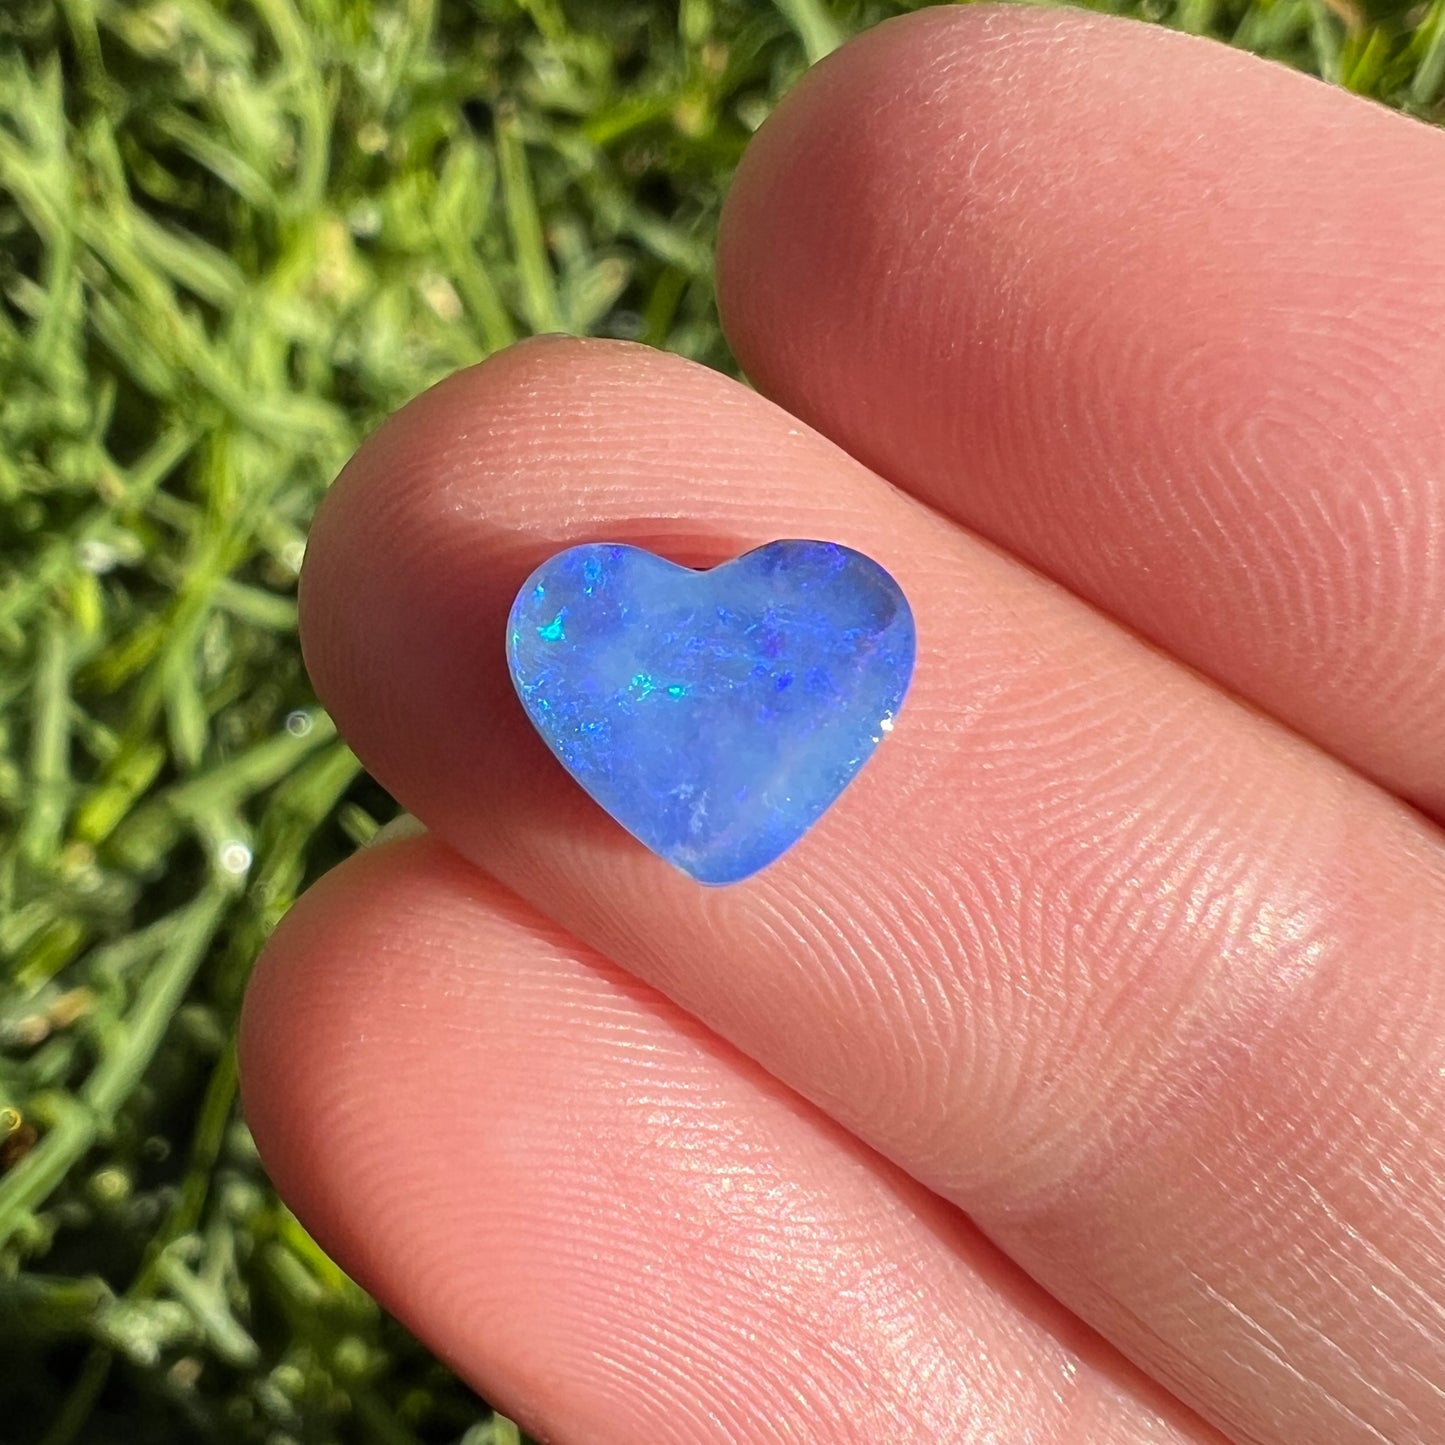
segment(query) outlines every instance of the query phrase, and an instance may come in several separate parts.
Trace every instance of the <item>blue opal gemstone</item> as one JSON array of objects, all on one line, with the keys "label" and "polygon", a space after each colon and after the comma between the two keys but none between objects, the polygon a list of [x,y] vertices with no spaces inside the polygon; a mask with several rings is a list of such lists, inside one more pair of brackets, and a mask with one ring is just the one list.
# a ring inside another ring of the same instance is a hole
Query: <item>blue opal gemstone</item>
[{"label": "blue opal gemstone", "polygon": [[829,542],[781,539],[704,572],[682,567],[634,546],[598,543],[573,547],[548,560],[527,580],[510,611],[507,652],[512,677],[527,714],[553,752],[593,798],[643,843],[703,884],[738,882],[767,865],[792,846],[835,800],[894,724],[915,664],[915,628],[909,604],[889,572],[857,551]]}]

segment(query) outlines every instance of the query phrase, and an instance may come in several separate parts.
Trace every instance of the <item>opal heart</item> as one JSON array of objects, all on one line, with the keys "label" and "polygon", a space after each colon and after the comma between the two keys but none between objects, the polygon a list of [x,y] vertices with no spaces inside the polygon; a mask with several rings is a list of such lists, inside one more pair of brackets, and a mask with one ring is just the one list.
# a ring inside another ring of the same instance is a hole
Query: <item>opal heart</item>
[{"label": "opal heart", "polygon": [[600,543],[576,546],[551,558],[527,580],[510,611],[507,652],[512,677],[527,714],[551,749],[590,795],[643,843],[702,883],[734,883],[761,869],[794,844],[840,794],[892,726],[912,676],[916,632],[908,603],[891,575],[869,558],[840,544],[782,539],[706,571],[687,569],[634,546]]}]

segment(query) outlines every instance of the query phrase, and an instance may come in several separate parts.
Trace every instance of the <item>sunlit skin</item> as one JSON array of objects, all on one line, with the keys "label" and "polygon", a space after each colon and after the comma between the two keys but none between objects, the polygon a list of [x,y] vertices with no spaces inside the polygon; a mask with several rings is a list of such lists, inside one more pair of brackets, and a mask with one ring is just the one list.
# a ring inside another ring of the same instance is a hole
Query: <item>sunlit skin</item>
[{"label": "sunlit skin", "polygon": [[[618,342],[530,341],[441,384],[387,422],[346,469],[318,515],[302,580],[302,642],[319,695],[367,766],[428,831],[381,841],[326,878],[286,917],[256,971],[240,1041],[245,1110],[277,1187],[336,1258],[496,1405],[560,1445],[636,1442],[1238,1442],[1259,1445],[1425,1445],[1445,1439],[1445,404],[1445,257],[1431,223],[1445,202],[1445,136],[1296,75],[1184,35],[1071,12],[950,6],[887,23],[812,71],[753,142],[724,215],[718,290],[728,337],[763,396],[689,363]],[[626,835],[566,776],[523,716],[503,655],[509,605],[540,561],[580,541],[624,541],[702,567],[779,537],[828,538],[879,560],[905,589],[918,623],[918,668],[896,728],[832,810],[780,861],[733,887],[702,888]]]}]

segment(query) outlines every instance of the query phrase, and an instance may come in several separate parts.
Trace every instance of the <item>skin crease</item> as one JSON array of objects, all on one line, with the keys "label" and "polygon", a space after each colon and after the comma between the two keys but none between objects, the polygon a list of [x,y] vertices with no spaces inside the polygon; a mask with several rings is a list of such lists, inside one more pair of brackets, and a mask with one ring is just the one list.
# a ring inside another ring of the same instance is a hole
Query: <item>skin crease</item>
[{"label": "skin crease", "polygon": [[[303,643],[318,691],[369,768],[437,834],[560,927],[655,987],[972,1218],[1047,1288],[1238,1441],[1324,1445],[1445,1439],[1445,1146],[1439,1129],[1445,1080],[1445,854],[1439,833],[1396,799],[862,467],[787,413],[700,368],[618,344],[551,341],[517,348],[436,388],[386,424],[350,466],[317,517],[302,584]],[[701,566],[781,535],[856,545],[895,572],[920,620],[920,668],[895,732],[833,811],[797,849],[756,879],[726,890],[700,890],[620,833],[561,773],[523,719],[501,662],[502,626],[513,592],[537,561],[575,540],[624,539]],[[367,1151],[319,1156],[290,1098],[328,1119],[323,1083],[347,1034],[316,1050],[285,1019],[324,962],[324,928],[278,942],[247,1011],[242,1057],[248,1109],[265,1157],[321,1239],[370,1283],[380,1221],[359,1182]],[[1032,12],[967,12],[976,64],[1094,62],[1133,75],[1160,61],[1144,27],[1084,20],[1049,52]],[[447,1329],[461,1303],[435,1305],[399,1271],[376,1274],[381,1293],[476,1379],[490,1380],[501,1344]],[[1170,62],[1243,112],[1276,72],[1184,40]],[[371,1099],[415,1061],[437,987],[422,969],[415,1023],[378,1039]],[[1219,419],[1198,408],[1177,417],[1178,454],[1207,453]],[[883,26],[889,48],[918,25],[912,72],[927,76],[938,20]],[[1436,584],[1390,570],[1406,623]],[[1322,617],[1348,579],[1306,569]],[[1257,489],[1239,505],[1262,534],[1281,514]],[[386,998],[363,992],[349,1028],[369,1035]],[[558,1438],[596,1439],[596,1422],[575,1415]],[[392,896],[403,941],[423,915]],[[809,364],[852,375],[836,347]],[[1384,140],[1379,173],[1405,163]],[[1316,684],[1302,662],[1295,700]],[[1288,609],[1258,627],[1283,634]]]},{"label": "skin crease", "polygon": [[[328,877],[284,920],[249,993],[243,1059],[247,1110],[278,1186],[362,1281],[485,1392],[546,1439],[607,1442],[875,1441],[879,1438],[1073,1445],[1221,1445],[1220,1438],[1169,1400],[1000,1256],[962,1216],[880,1159],[663,998],[586,950],[436,842],[424,838],[374,847]],[[277,1070],[288,1080],[285,1092],[255,1085]]]},{"label": "skin crease", "polygon": [[719,251],[719,299],[729,341],[759,388],[897,483],[1004,546],[1431,811],[1445,817],[1445,347],[1445,256],[1426,217],[1445,210],[1445,135],[1256,58],[1214,47],[1162,28],[1046,9],[945,6],[878,27],[803,78],[749,148],[728,199]]}]

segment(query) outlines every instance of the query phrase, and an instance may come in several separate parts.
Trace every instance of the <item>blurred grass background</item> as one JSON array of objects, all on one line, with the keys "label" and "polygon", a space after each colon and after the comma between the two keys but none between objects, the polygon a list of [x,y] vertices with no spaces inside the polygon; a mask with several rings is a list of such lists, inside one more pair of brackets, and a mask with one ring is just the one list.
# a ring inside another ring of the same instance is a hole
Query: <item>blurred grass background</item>
[{"label": "blurred grass background", "polygon": [[[712,301],[709,251],[720,198],[747,137],[801,70],[857,29],[917,4],[792,0],[0,0],[0,1139],[0,1442],[503,1443],[520,1439],[339,1273],[270,1192],[237,1111],[232,1032],[244,979],[264,936],[306,883],[370,836],[393,805],[360,771],[310,694],[296,646],[294,588],[312,508],[348,454],[379,419],[439,377],[535,330],[634,337],[728,369]],[[1263,52],[1430,120],[1445,116],[1445,1],[1332,0],[1122,0],[1115,8]]]}]

